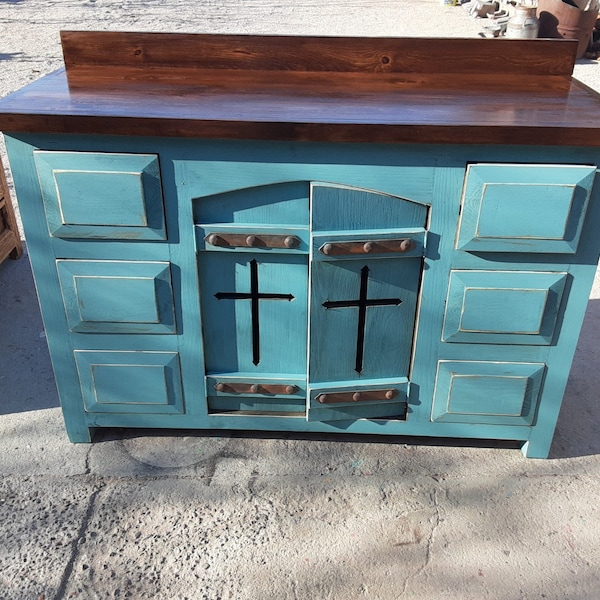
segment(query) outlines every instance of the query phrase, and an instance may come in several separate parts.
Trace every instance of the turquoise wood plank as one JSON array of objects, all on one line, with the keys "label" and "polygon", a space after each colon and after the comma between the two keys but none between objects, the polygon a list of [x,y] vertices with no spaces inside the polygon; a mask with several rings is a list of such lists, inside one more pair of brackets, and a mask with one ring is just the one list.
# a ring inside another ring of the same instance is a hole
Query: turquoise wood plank
[{"label": "turquoise wood plank", "polygon": [[[378,418],[370,419],[352,419],[336,421],[306,421],[304,415],[289,414],[281,415],[267,414],[263,415],[227,414],[211,414],[200,422],[185,415],[173,415],[89,413],[89,425],[95,427],[120,427],[164,429],[225,429],[251,431],[296,432],[340,434],[365,434],[389,436],[416,436],[424,438],[417,441],[412,437],[412,443],[428,443],[431,439],[452,438],[483,440],[513,440],[524,444],[529,434],[529,427],[504,425],[484,426],[461,423],[440,423],[422,422],[416,423],[410,420]],[[398,444],[398,451],[402,450],[401,444],[406,443],[406,438],[399,437],[392,440]]]},{"label": "turquoise wood plank", "polygon": [[[249,186],[248,181],[255,181],[253,186],[298,181],[328,181],[341,182],[345,185],[410,198],[421,203],[430,203],[433,192],[435,175],[438,168],[458,168],[463,170],[470,164],[496,163],[500,164],[579,165],[594,165],[600,162],[599,148],[566,146],[463,145],[387,144],[308,142],[279,142],[248,140],[215,140],[75,134],[20,133],[4,132],[7,136],[43,150],[116,153],[150,154],[160,150],[162,169],[162,157],[185,164],[191,174],[186,183],[197,188],[190,196],[197,197],[230,191]],[[238,187],[238,180],[247,182]]]},{"label": "turquoise wood plank", "polygon": [[577,248],[588,202],[597,167],[568,165],[517,165],[513,164],[495,165],[476,164],[468,167],[457,248],[469,251],[502,252],[536,252],[575,253]]},{"label": "turquoise wood plank", "polygon": [[288,376],[301,375],[306,372],[307,289],[308,268],[306,256],[285,254],[252,254],[201,252],[198,257],[205,357],[207,373],[280,373]]},{"label": "turquoise wood plank", "polygon": [[235,397],[215,396],[208,396],[209,410],[213,413],[229,413],[234,412],[250,414],[254,414],[258,416],[273,415],[292,413],[304,416],[306,402],[304,398],[291,398],[283,402],[277,398],[246,396]]},{"label": "turquoise wood plank", "polygon": [[443,333],[443,341],[501,344],[550,344],[554,338],[559,310],[567,277],[567,273],[486,271],[475,271],[453,270],[451,274]]},{"label": "turquoise wood plank", "polygon": [[[217,160],[215,152],[208,152],[196,162],[187,164],[192,178],[189,182],[198,200],[203,197],[254,187],[283,183],[310,182],[330,182],[325,184],[340,184],[359,190],[375,190],[380,194],[400,195],[405,198],[421,203],[430,203],[433,174],[433,157],[427,157],[426,151],[422,164],[417,164],[417,158],[387,147],[381,147],[381,164],[375,166],[375,157],[365,161],[364,151],[368,151],[366,147],[354,147],[354,153],[345,151],[344,146],[292,144],[274,146],[275,153],[259,143],[251,149],[245,149],[245,145],[223,146],[223,160]],[[192,156],[187,154],[181,160],[192,161]],[[349,158],[354,154],[354,162]],[[350,161],[345,163],[344,157]],[[196,149],[192,148],[192,155]]]},{"label": "turquoise wood plank", "polygon": [[166,238],[158,158],[155,154],[143,155],[73,152],[50,152],[37,150],[33,154],[39,177],[51,235],[64,238],[137,239],[150,239],[161,240]]},{"label": "turquoise wood plank", "polygon": [[406,413],[407,407],[406,402],[380,402],[366,403],[363,405],[336,405],[335,407],[319,408],[313,404],[307,416],[308,421],[323,421],[327,422],[344,421],[363,419],[375,420],[379,419],[394,420],[398,420],[402,421],[406,420]]},{"label": "turquoise wood plank", "polygon": [[418,289],[421,275],[421,262],[420,258],[388,259],[362,259],[331,261],[314,261],[311,266],[311,296],[309,382],[322,382],[384,378],[407,376],[412,352]]},{"label": "turquoise wood plank", "polygon": [[[74,244],[72,239],[63,239],[52,237],[50,242],[53,255],[57,257],[67,257],[71,259],[94,260],[128,260],[173,262],[171,256],[175,247],[179,247],[174,244],[139,241],[132,243],[131,241],[111,240],[103,244],[101,240],[77,239]],[[176,221],[170,229],[171,235],[175,236],[176,226]]]},{"label": "turquoise wood plank", "polygon": [[[555,346],[551,346],[548,361],[549,368],[545,379],[544,390],[536,418],[536,426],[531,429],[528,442],[523,450],[527,457],[536,458],[546,458],[550,450],[554,433],[570,370],[588,303],[589,296],[596,272],[596,266],[598,259],[598,231],[600,227],[600,185],[594,185],[587,214],[582,231],[576,259],[568,268],[573,284],[569,292],[569,300],[565,306],[564,313],[558,317],[562,320],[561,335]],[[594,368],[593,362],[589,368]]]},{"label": "turquoise wood plank", "polygon": [[88,412],[145,413],[183,413],[184,409],[178,353],[115,351],[96,352],[75,350],[75,355],[85,407]]},{"label": "turquoise wood plank", "polygon": [[[152,247],[166,247],[169,253],[175,302],[175,316],[177,327],[177,345],[181,370],[183,391],[185,398],[185,412],[187,417],[201,424],[208,411],[206,400],[204,354],[199,298],[197,257],[193,224],[192,200],[187,186],[180,186],[180,182],[186,180],[185,165],[177,165],[170,158],[168,153],[162,153],[163,145],[154,143],[153,146],[160,149],[160,161],[164,191],[165,215],[169,237],[167,243],[154,243]],[[155,342],[170,339],[175,336],[151,336]],[[136,347],[140,342],[146,336],[136,336]],[[129,244],[132,252],[140,242]],[[112,241],[102,246],[114,245]]]},{"label": "turquoise wood plank", "polygon": [[361,229],[366,230],[374,230],[398,228],[424,227],[427,217],[427,206],[409,200],[375,192],[338,185],[318,183],[313,183],[311,187],[312,231],[328,230],[332,231]]},{"label": "turquoise wood plank", "polygon": [[200,197],[193,200],[194,221],[199,224],[206,223],[251,224],[264,226],[275,225],[280,226],[301,225],[308,226],[309,216],[309,184],[305,181],[296,181],[251,187],[206,197]]},{"label": "turquoise wood plank", "polygon": [[[321,421],[347,421],[353,419],[379,419],[406,420],[407,404],[409,385],[408,379],[404,377],[385,381],[380,378],[372,381],[350,382],[341,381],[329,386],[319,385],[310,387],[306,416],[308,422]],[[394,398],[387,400],[375,400],[328,403],[320,403],[316,398],[323,394],[350,393],[369,391],[374,390],[394,390],[395,394]]]},{"label": "turquoise wood plank", "polygon": [[451,346],[453,350],[460,345],[442,344],[441,339],[448,287],[449,272],[456,253],[454,247],[456,232],[456,224],[459,216],[461,194],[464,183],[465,163],[446,168],[440,167],[436,169],[425,253],[418,310],[418,317],[415,346],[410,374],[409,419],[411,431],[419,423],[430,422],[436,372],[437,361],[446,347]]},{"label": "turquoise wood plank", "polygon": [[538,363],[513,363],[470,361],[439,361],[432,414],[433,421],[459,422],[485,424],[512,424],[531,425],[535,417],[546,365]]},{"label": "turquoise wood plank", "polygon": [[70,330],[76,332],[101,333],[146,333],[171,334],[175,332],[174,304],[169,262],[58,260],[57,266],[67,318]]}]

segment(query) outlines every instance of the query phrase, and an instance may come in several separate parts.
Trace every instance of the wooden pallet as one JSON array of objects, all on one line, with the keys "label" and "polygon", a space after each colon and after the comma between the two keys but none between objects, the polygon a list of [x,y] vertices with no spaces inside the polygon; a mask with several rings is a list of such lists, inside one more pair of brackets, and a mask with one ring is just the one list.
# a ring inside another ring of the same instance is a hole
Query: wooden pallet
[{"label": "wooden pallet", "polygon": [[7,257],[14,259],[19,258],[22,254],[22,246],[19,234],[18,228],[11,201],[3,167],[0,160],[0,263]]}]

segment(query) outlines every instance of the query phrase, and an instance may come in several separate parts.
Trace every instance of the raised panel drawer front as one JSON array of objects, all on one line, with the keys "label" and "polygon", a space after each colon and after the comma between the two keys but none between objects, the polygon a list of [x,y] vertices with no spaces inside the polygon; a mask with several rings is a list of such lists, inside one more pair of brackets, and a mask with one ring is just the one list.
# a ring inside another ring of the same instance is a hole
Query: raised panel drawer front
[{"label": "raised panel drawer front", "polygon": [[539,363],[483,362],[469,361],[439,361],[437,372],[432,415],[432,421],[445,422],[508,425],[531,425],[534,420],[546,365]]},{"label": "raised panel drawer front", "polygon": [[464,192],[457,248],[462,250],[488,252],[561,253],[571,254],[576,252],[588,202],[596,173],[596,166],[547,165],[475,164],[468,167]]},{"label": "raised panel drawer front", "polygon": [[479,343],[549,345],[553,340],[560,305],[567,278],[567,273],[492,271],[470,271],[456,270],[451,272],[443,334],[443,341]]},{"label": "raised panel drawer front", "polygon": [[120,351],[89,351],[75,350],[75,357],[86,411],[97,413],[181,414],[184,410],[179,358],[176,352]]},{"label": "raised panel drawer front", "polygon": [[74,332],[97,333],[126,333],[171,334],[175,332],[174,306],[170,266],[168,262],[58,260],[57,267],[69,329]]},{"label": "raised panel drawer front", "polygon": [[62,238],[141,240],[165,240],[166,236],[163,202],[158,156],[151,154],[132,154],[34,151],[34,159],[40,182],[49,230],[52,236]]}]

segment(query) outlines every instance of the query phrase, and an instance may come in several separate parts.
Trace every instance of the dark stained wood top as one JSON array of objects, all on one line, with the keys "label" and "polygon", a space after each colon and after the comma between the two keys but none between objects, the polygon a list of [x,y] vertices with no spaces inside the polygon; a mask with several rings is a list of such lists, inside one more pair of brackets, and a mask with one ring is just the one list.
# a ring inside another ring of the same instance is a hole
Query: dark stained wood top
[{"label": "dark stained wood top", "polygon": [[568,46],[544,43],[544,49],[534,53],[520,40],[500,40],[490,41],[454,38],[446,39],[412,38],[373,38],[229,35],[156,33],[90,32],[62,31],[61,36],[65,63],[71,83],[81,79],[94,85],[87,68],[108,70],[118,79],[118,68],[136,68],[144,72],[154,68],[172,67],[210,70],[214,73],[226,70],[242,71],[356,73],[469,73],[477,75],[484,73],[519,75],[571,75],[576,51],[572,44]]},{"label": "dark stained wood top", "polygon": [[113,32],[62,32],[62,42],[66,68],[49,75],[0,101],[0,129],[7,132],[75,133],[308,141],[526,144],[600,146],[600,96],[571,78],[577,43],[561,40],[515,40],[388,38],[344,38],[178,34],[136,34]]}]

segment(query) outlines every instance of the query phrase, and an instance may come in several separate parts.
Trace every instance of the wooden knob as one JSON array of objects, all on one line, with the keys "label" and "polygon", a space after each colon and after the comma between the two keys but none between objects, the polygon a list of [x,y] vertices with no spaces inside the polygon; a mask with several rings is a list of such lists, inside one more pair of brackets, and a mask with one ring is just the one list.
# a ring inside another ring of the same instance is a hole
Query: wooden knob
[{"label": "wooden knob", "polygon": [[388,390],[387,390],[385,394],[385,398],[389,400],[390,399],[394,398],[396,394],[396,390],[392,389]]},{"label": "wooden knob", "polygon": [[250,235],[246,237],[246,242],[247,246],[252,247],[257,246],[259,241],[257,237],[253,235]]},{"label": "wooden knob", "polygon": [[255,394],[260,392],[260,387],[258,384],[254,384],[250,386],[250,392]]},{"label": "wooden knob", "polygon": [[297,391],[297,387],[294,385],[289,385],[285,387],[286,394],[293,394]]},{"label": "wooden knob", "polygon": [[369,241],[370,242],[366,242],[363,246],[363,251],[366,253],[371,253],[374,248],[374,243]]},{"label": "wooden knob", "polygon": [[208,235],[206,239],[206,240],[210,245],[217,246],[221,245],[221,239],[217,234],[211,233],[213,234]]},{"label": "wooden knob", "polygon": [[330,255],[333,249],[333,245],[331,243],[327,243],[321,248],[321,252],[326,255]]},{"label": "wooden knob", "polygon": [[217,383],[214,387],[216,391],[221,392],[226,392],[228,388],[228,387],[226,384],[222,383]]},{"label": "wooden knob", "polygon": [[352,400],[356,402],[361,400],[362,396],[360,392],[355,392],[352,396]]},{"label": "wooden knob", "polygon": [[327,394],[322,394],[316,397],[317,401],[321,403],[327,403],[328,399],[328,398]]},{"label": "wooden knob", "polygon": [[400,250],[403,252],[407,252],[413,249],[414,247],[414,243],[412,239],[404,239],[400,244]]},{"label": "wooden knob", "polygon": [[284,244],[286,248],[296,248],[300,245],[300,241],[298,237],[294,236],[287,236],[284,240]]}]

